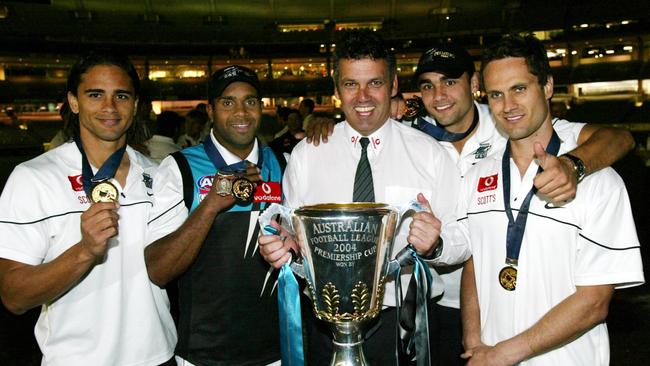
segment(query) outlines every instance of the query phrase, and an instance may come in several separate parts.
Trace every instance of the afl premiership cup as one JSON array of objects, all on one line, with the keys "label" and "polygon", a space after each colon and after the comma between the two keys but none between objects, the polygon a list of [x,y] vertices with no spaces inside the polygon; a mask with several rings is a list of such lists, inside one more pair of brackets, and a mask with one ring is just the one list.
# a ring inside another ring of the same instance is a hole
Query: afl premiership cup
[{"label": "afl premiership cup", "polygon": [[[314,313],[317,318],[330,324],[333,334],[334,353],[332,357],[331,365],[342,366],[367,365],[362,346],[364,339],[363,333],[366,325],[374,318],[378,316],[382,308],[385,283],[394,263],[390,261],[394,238],[402,211],[382,203],[344,203],[340,204],[322,204],[302,207],[292,211],[285,211],[284,218],[290,212],[291,225],[300,248],[301,259],[292,263],[291,267],[293,272],[306,279]],[[415,207],[415,211],[422,210]]]}]

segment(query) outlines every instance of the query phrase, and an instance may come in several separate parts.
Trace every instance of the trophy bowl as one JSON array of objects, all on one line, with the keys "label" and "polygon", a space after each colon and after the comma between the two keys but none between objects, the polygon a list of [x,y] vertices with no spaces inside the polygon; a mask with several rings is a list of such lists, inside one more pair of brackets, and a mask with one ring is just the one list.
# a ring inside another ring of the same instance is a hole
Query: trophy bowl
[{"label": "trophy bowl", "polygon": [[291,220],[301,252],[305,277],[311,297],[313,310],[316,317],[330,324],[333,332],[334,352],[331,365],[368,365],[362,348],[364,324],[378,316],[382,308],[384,290],[399,212],[389,205],[378,203],[342,203],[340,204],[323,204],[301,207],[293,212]]}]

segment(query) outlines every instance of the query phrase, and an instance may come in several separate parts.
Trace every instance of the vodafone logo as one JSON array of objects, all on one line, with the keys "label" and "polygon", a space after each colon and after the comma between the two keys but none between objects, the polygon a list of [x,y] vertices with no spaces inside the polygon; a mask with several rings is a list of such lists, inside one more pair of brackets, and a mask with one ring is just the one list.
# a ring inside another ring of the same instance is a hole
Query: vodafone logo
[{"label": "vodafone logo", "polygon": [[261,184],[257,184],[253,198],[255,202],[282,203],[282,195],[281,186],[279,182],[261,182]]},{"label": "vodafone logo", "polygon": [[270,186],[267,182],[263,182],[261,186],[262,191],[267,195],[271,193],[272,190]]},{"label": "vodafone logo", "polygon": [[494,190],[498,187],[498,174],[494,174],[486,177],[480,177],[479,180],[477,190],[479,192]]},{"label": "vodafone logo", "polygon": [[80,173],[80,175],[72,176],[68,176],[68,178],[71,184],[73,191],[83,191],[83,187],[82,176]]}]

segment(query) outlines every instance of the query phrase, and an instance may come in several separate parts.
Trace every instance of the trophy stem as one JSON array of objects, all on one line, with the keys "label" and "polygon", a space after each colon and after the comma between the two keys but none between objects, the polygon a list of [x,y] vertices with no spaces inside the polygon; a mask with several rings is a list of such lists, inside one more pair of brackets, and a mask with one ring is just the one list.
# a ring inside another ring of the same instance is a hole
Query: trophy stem
[{"label": "trophy stem", "polygon": [[336,322],[333,327],[333,348],[334,352],[330,366],[368,366],[362,347],[364,341],[363,336],[360,330],[360,324],[357,322]]}]

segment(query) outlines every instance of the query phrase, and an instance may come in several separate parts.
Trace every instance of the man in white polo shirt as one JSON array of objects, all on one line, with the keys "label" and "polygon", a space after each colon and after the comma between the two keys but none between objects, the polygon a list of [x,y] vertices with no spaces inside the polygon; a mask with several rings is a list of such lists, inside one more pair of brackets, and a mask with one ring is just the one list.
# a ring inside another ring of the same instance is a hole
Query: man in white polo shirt
[{"label": "man in white polo shirt", "polygon": [[[472,58],[466,50],[453,43],[446,43],[431,48],[422,54],[414,78],[420,92],[427,116],[419,117],[416,124],[417,128],[438,140],[458,167],[461,177],[465,175],[472,166],[503,149],[507,139],[496,127],[487,105],[475,102],[473,96],[479,90],[479,82]],[[577,164],[584,164],[587,174],[607,166],[626,154],[633,147],[633,140],[629,132],[620,129],[599,127],[582,123],[572,123],[559,119],[553,119],[553,128],[568,141],[582,145],[570,153],[582,160]],[[446,366],[464,364],[460,356],[462,352],[460,310],[460,281],[462,269],[460,265],[437,268],[445,284],[444,296],[438,301],[434,315],[437,324],[431,332],[432,347],[436,364]],[[545,170],[536,178],[535,183],[541,193],[548,195],[550,200],[561,201],[571,198],[576,194],[577,177],[574,171],[574,162],[567,158],[549,159]]]},{"label": "man in white polo shirt", "polygon": [[0,298],[11,312],[20,313],[37,306],[43,306],[34,333],[43,354],[42,365],[52,366],[89,365],[107,366],[124,365],[142,366],[175,365],[172,356],[177,337],[165,291],[150,282],[144,260],[148,216],[152,206],[151,185],[157,164],[126,145],[144,142],[144,125],[134,118],[139,92],[139,80],[136,70],[128,59],[111,54],[90,54],[77,62],[70,71],[67,84],[67,102],[70,114],[64,113],[65,131],[70,141],[16,167],[9,179],[0,199]]},{"label": "man in white polo shirt", "polygon": [[566,131],[554,128],[548,102],[553,92],[553,81],[543,45],[534,37],[507,36],[489,48],[483,56],[482,75],[491,111],[498,126],[510,139],[505,148],[482,161],[465,176],[458,210],[459,222],[466,232],[473,256],[465,265],[462,287],[462,304],[465,353],[469,365],[609,365],[609,348],[605,318],[614,289],[642,284],[644,280],[638,241],[624,184],[611,168],[603,169],[585,178],[578,187],[576,198],[564,204],[550,202],[534,186],[534,179],[555,157],[564,155],[577,146]]},{"label": "man in white polo shirt", "polygon": [[[352,202],[357,167],[365,149],[371,167],[375,201],[396,205],[404,204],[415,198],[424,203],[430,202],[433,213],[417,212],[410,226],[406,225],[395,240],[394,255],[410,242],[421,256],[429,258],[440,242],[437,237],[442,236],[445,243],[435,263],[456,263],[466,258],[466,248],[451,245],[454,241],[445,229],[447,224],[454,221],[453,213],[456,202],[459,177],[453,164],[444,150],[435,140],[423,133],[390,119],[390,98],[397,90],[395,59],[374,32],[349,32],[345,38],[337,43],[334,79],[337,93],[347,120],[335,126],[328,143],[317,147],[303,142],[299,143],[292,153],[283,181],[286,206],[297,208],[304,205],[328,202]],[[384,365],[395,364],[394,350],[396,345],[394,280],[387,284],[380,327],[363,344],[369,364]],[[331,338],[329,329],[312,321],[309,336],[309,354],[306,358],[313,365],[329,364],[331,352]],[[262,236],[260,240],[260,252],[277,268],[288,260],[288,246],[277,240],[278,236]],[[442,282],[430,266],[434,282],[431,293],[432,298],[442,293]],[[405,293],[410,274],[402,280]]]}]

